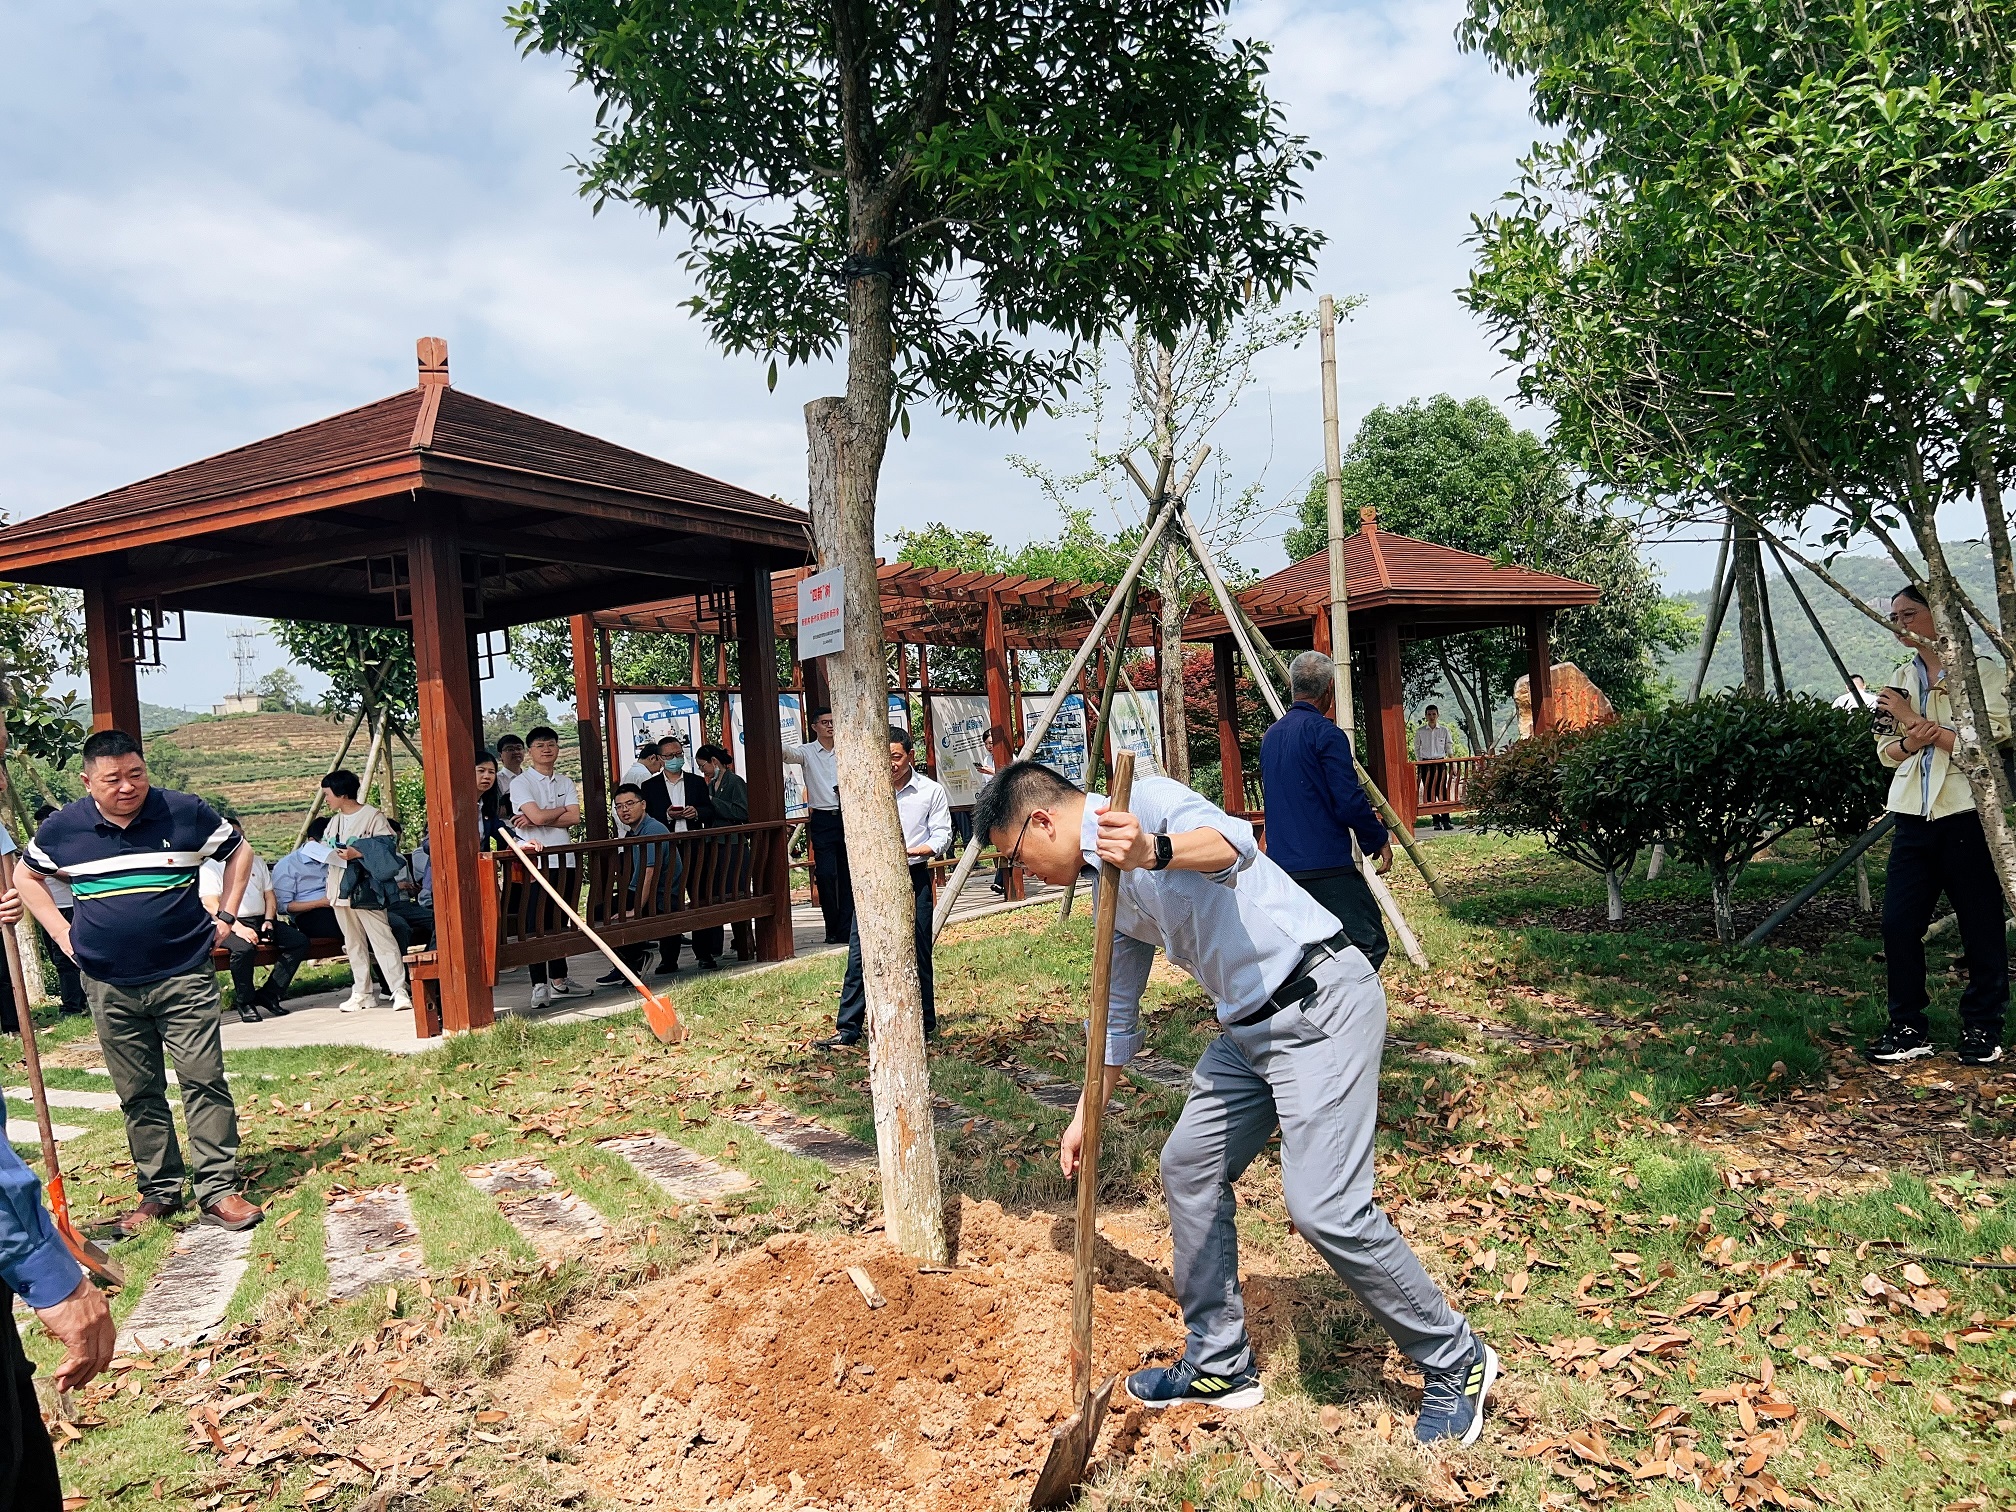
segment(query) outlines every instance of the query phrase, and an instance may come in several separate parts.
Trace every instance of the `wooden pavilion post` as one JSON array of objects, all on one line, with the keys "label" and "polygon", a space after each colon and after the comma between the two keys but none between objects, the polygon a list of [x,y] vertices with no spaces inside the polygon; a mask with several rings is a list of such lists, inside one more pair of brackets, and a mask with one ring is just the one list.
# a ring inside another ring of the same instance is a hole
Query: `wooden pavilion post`
[{"label": "wooden pavilion post", "polygon": [[1379,763],[1378,782],[1410,833],[1414,827],[1417,807],[1417,783],[1408,757],[1399,622],[1390,612],[1379,616],[1375,625],[1374,642],[1378,707],[1376,728],[1368,734]]},{"label": "wooden pavilion post", "polygon": [[621,772],[605,766],[598,705],[601,681],[592,622],[588,614],[576,614],[569,619],[575,691],[577,738],[582,774],[581,792],[587,838],[592,841],[611,839],[610,800],[611,778]]},{"label": "wooden pavilion post", "polygon": [[785,960],[795,955],[788,850],[788,829],[780,823],[786,816],[772,590],[769,572],[761,565],[751,568],[745,581],[737,585],[736,621],[741,636],[739,654],[746,759],[751,823],[779,821],[779,827],[755,842],[762,851],[756,875],[767,878],[775,907],[770,917],[757,921],[756,951],[760,960]]},{"label": "wooden pavilion post", "polygon": [[[1004,618],[1000,598],[994,591],[988,589],[985,599],[983,657],[990,726],[990,748],[997,772],[1005,769],[1014,760],[1014,748],[1010,743],[1012,733],[1018,726],[1014,713]],[[1005,884],[1006,898],[1017,901],[1024,894],[1018,866],[1011,869]]]},{"label": "wooden pavilion post", "polygon": [[1528,621],[1527,634],[1529,699],[1535,734],[1552,729],[1555,723],[1555,709],[1551,681],[1550,614],[1545,611],[1535,611]]},{"label": "wooden pavilion post", "polygon": [[140,741],[141,735],[136,670],[125,630],[130,609],[116,601],[109,586],[96,581],[84,590],[85,620],[93,733],[116,728]]},{"label": "wooden pavilion post", "polygon": [[1213,640],[1214,678],[1217,703],[1218,733],[1221,767],[1223,807],[1229,812],[1243,812],[1246,806],[1238,723],[1235,652],[1231,636],[1225,635]]},{"label": "wooden pavilion post", "polygon": [[431,853],[435,876],[435,918],[442,1025],[449,1033],[480,1028],[494,1021],[494,961],[484,960],[484,911],[496,908],[479,855],[478,812],[473,756],[480,727],[471,699],[472,680],[460,549],[455,517],[444,508],[415,523],[407,547],[422,754],[428,778],[427,803]]}]

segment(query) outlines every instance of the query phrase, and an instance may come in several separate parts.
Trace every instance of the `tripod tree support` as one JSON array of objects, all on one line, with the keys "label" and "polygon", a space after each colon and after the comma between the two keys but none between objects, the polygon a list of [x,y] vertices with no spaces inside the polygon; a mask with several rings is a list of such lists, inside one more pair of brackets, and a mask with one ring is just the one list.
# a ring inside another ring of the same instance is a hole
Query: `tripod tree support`
[{"label": "tripod tree support", "polygon": [[1895,826],[1895,813],[1886,813],[1844,850],[1808,884],[1754,929],[1741,942],[1744,947],[1753,947],[1762,943],[1826,886],[1860,858]]}]

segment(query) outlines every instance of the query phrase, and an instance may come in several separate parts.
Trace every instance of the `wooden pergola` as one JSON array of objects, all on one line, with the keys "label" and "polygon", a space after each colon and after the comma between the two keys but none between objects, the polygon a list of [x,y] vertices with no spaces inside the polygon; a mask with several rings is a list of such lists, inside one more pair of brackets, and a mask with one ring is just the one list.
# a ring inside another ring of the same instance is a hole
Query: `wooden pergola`
[{"label": "wooden pergola", "polygon": [[[498,873],[479,855],[473,757],[481,738],[478,639],[489,631],[682,592],[731,601],[759,715],[746,733],[752,818],[746,832],[708,831],[715,842],[744,844],[749,861],[673,929],[754,917],[765,958],[792,954],[780,744],[776,718],[771,575],[809,559],[809,519],[800,509],[451,388],[445,341],[421,339],[415,388],[0,530],[0,578],[78,588],[84,595],[93,727],[140,734],[136,667],[155,663],[187,610],[411,629],[418,672],[419,724],[433,862],[440,1017],[450,1031],[484,1026],[493,1020],[492,986],[499,966],[558,956],[578,938],[500,917]],[[594,882],[628,875],[621,841],[594,840],[558,856]],[[600,815],[606,799],[594,771],[584,774],[583,809]],[[594,711],[583,688],[579,718],[592,730]],[[647,930],[667,932],[662,919],[629,925]]]},{"label": "wooden pergola", "polygon": [[[1525,634],[1536,729],[1552,728],[1550,619],[1557,610],[1594,604],[1601,592],[1589,583],[1511,565],[1380,529],[1374,509],[1361,509],[1361,528],[1345,540],[1347,598],[1354,680],[1369,748],[1360,757],[1411,829],[1418,813],[1460,807],[1462,762],[1436,764],[1443,770],[1423,776],[1410,759],[1402,681],[1402,647],[1406,642],[1489,628],[1519,628]],[[1278,649],[1331,651],[1329,557],[1322,551],[1285,567],[1235,596],[1245,611]],[[1185,639],[1213,643],[1227,807],[1244,788],[1233,701],[1236,648],[1222,614],[1194,613],[1186,624]]]}]

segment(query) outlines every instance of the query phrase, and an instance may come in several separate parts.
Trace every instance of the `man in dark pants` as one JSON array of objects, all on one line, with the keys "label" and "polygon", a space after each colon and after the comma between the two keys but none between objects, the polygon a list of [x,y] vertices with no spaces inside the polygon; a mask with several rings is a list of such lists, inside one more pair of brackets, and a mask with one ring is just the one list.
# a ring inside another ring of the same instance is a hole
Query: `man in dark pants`
[{"label": "man in dark pants", "polygon": [[[1942,891],[1953,905],[1966,956],[1968,980],[1959,1002],[1961,1025],[1956,1057],[1964,1064],[1982,1066],[1999,1062],[2010,986],[2002,888],[1968,781],[1952,755],[1958,739],[1949,679],[1935,646],[1924,646],[1896,672],[1878,697],[1878,760],[1895,771],[1886,807],[1896,816],[1887,868],[1883,916],[1889,1026],[1866,1050],[1870,1060],[1888,1065],[1934,1055],[1928,1018],[1924,936]],[[1908,586],[1892,598],[1890,618],[1907,646],[1937,636],[1932,616],[1920,591]],[[2010,736],[2001,669],[1983,657],[1980,677],[1989,707],[1992,740],[1999,746]]]},{"label": "man in dark pants", "polygon": [[[700,746],[695,754],[700,776],[706,785],[709,805],[703,828],[717,828],[746,824],[749,817],[749,795],[746,782],[732,771],[726,748],[710,744]],[[725,837],[711,844],[723,854],[708,858],[713,876],[713,897],[694,900],[696,904],[719,902],[738,897],[747,874],[750,845],[747,836]],[[694,950],[704,969],[717,969],[726,944],[726,926],[718,925],[693,931]]]},{"label": "man in dark pants", "polygon": [[853,906],[838,788],[837,758],[834,748],[834,722],[830,708],[819,708],[812,712],[811,727],[816,737],[814,741],[784,748],[784,761],[801,766],[810,809],[808,831],[813,853],[814,875],[828,943],[849,942]]},{"label": "man in dark pants", "polygon": [[[930,862],[949,848],[952,836],[950,809],[943,786],[915,769],[913,736],[900,726],[889,727],[891,779],[910,870],[913,899],[913,935],[922,1000],[924,1031],[928,1039],[936,1030],[932,951],[933,913]],[[858,920],[850,920],[849,955],[834,1035],[815,1044],[820,1049],[836,1049],[858,1044],[865,1034],[866,1004]]]},{"label": "man in dark pants", "polygon": [[[105,1369],[113,1357],[117,1332],[104,1297],[72,1257],[42,1205],[40,1182],[7,1140],[4,1106],[0,1106],[0,1449],[0,1507],[17,1512],[60,1512],[63,1502],[57,1463],[34,1389],[33,1366],[23,1351],[14,1314],[14,1297],[21,1297],[66,1351],[52,1379],[57,1392],[75,1391]],[[12,927],[23,915],[18,893],[0,893],[0,927]]]},{"label": "man in dark pants", "polygon": [[[60,985],[61,1011],[66,1015],[83,1015],[89,1011],[82,984],[81,975],[73,959],[51,942],[47,944]],[[66,885],[55,879],[49,879],[46,884],[64,919],[74,920],[74,899]],[[34,821],[37,826],[56,812],[55,807],[45,802],[35,812]]]},{"label": "man in dark pants", "polygon": [[1262,738],[1261,759],[1266,805],[1266,835],[1269,857],[1343,925],[1347,936],[1377,970],[1390,949],[1376,899],[1353,857],[1353,835],[1367,857],[1377,857],[1381,874],[1391,867],[1391,837],[1358,782],[1349,738],[1332,722],[1335,664],[1328,655],[1310,650],[1297,656],[1289,666],[1293,706]]},{"label": "man in dark pants", "polygon": [[[716,821],[712,791],[703,774],[689,768],[683,740],[669,735],[658,742],[661,770],[639,788],[650,811],[655,787],[664,794],[667,806],[658,816],[671,834],[678,834],[712,826]],[[721,930],[692,932],[690,941],[700,968],[710,971],[719,969]],[[660,941],[660,975],[676,973],[682,947],[689,942],[687,935],[674,935]],[[702,869],[697,865],[680,880],[686,902],[698,907],[711,900],[692,895]],[[697,857],[698,853],[689,849],[685,854]],[[677,907],[681,899],[674,897],[673,906]]]}]

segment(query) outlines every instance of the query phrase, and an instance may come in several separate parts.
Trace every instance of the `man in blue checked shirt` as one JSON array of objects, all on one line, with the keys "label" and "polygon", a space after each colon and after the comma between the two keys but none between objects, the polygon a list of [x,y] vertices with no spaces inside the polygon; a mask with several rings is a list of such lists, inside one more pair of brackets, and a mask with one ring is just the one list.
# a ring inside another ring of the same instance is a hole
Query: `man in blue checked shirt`
[{"label": "man in blue checked shirt", "polygon": [[1475,1442],[1498,1359],[1449,1303],[1374,1199],[1374,1140],[1387,1004],[1376,973],[1336,920],[1256,846],[1251,826],[1167,777],[1137,780],[1130,813],[1117,813],[1040,763],[1017,762],[987,785],[975,805],[975,825],[1000,851],[1046,881],[1063,887],[1103,860],[1121,868],[1103,1088],[1086,1088],[1059,1150],[1064,1175],[1076,1174],[1083,1137],[1084,1096],[1110,1098],[1125,1065],[1143,1047],[1139,1007],[1158,946],[1212,995],[1223,1030],[1198,1061],[1185,1107],[1161,1154],[1162,1179],[1170,1214],[1176,1288],[1189,1336],[1176,1366],[1137,1371],[1127,1381],[1128,1393],[1152,1409],[1188,1401],[1232,1409],[1256,1406],[1264,1397],[1239,1287],[1233,1185],[1280,1127],[1282,1192],[1293,1223],[1425,1376],[1418,1439]]},{"label": "man in blue checked shirt", "polygon": [[[52,1380],[59,1393],[76,1389],[104,1370],[113,1356],[116,1333],[106,1302],[68,1250],[41,1201],[41,1183],[6,1139],[4,1103],[0,1103],[0,1442],[0,1506],[28,1512],[59,1512],[63,1502],[57,1464],[34,1390],[32,1365],[25,1356],[14,1319],[13,1299],[20,1296],[67,1351]],[[11,890],[0,895],[0,927],[12,928],[24,916],[18,895]]]}]

